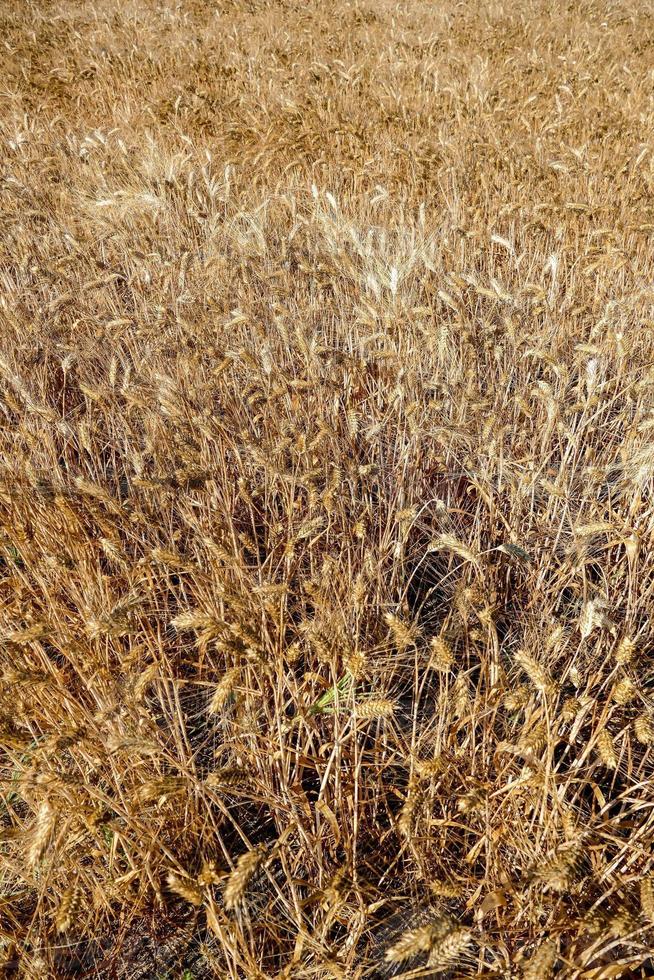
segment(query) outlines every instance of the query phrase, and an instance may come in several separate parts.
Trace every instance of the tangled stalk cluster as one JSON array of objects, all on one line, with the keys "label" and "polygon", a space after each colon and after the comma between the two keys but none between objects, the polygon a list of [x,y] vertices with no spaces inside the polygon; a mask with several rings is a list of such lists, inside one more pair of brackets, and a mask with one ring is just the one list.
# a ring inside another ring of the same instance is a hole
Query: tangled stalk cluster
[{"label": "tangled stalk cluster", "polygon": [[379,2],[192,2],[38,0],[4,5],[0,129],[0,956],[9,976],[260,980],[516,977],[532,980],[653,976],[654,969],[654,698],[652,666],[654,487],[654,197],[651,10],[641,2],[550,4]]}]

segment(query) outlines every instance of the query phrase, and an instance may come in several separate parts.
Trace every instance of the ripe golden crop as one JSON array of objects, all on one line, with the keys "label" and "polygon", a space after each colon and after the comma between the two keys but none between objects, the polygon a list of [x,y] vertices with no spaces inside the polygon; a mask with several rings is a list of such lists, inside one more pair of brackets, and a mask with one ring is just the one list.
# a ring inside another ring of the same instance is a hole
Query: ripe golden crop
[{"label": "ripe golden crop", "polygon": [[443,2],[244,0],[12,0],[0,12],[0,796],[0,966],[17,977],[224,978],[231,980],[359,980],[392,977],[644,977],[654,974],[654,691],[651,665],[654,564],[654,205],[652,13],[647,3]]}]

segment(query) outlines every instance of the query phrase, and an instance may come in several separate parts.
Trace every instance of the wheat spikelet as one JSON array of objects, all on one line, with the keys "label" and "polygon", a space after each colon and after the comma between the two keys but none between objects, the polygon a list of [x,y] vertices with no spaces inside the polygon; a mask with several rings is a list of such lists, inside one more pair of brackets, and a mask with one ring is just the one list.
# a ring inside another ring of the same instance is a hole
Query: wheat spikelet
[{"label": "wheat spikelet", "polygon": [[474,789],[458,796],[456,804],[457,811],[464,814],[471,813],[481,808],[485,802],[485,798],[482,792],[476,789]]},{"label": "wheat spikelet", "polygon": [[450,669],[454,661],[454,655],[447,641],[441,636],[433,638],[430,642],[430,647],[431,653],[429,662],[429,666],[436,670],[445,672]]},{"label": "wheat spikelet", "polygon": [[359,433],[360,415],[355,409],[349,409],[346,414],[347,422],[348,435],[353,438]]},{"label": "wheat spikelet", "polygon": [[250,776],[247,770],[242,767],[234,766],[229,767],[223,767],[214,771],[207,776],[205,780],[205,785],[210,788],[215,789],[225,789],[243,786],[249,782]]},{"label": "wheat spikelet", "polygon": [[142,783],[137,789],[135,795],[135,799],[140,803],[145,803],[155,800],[162,802],[171,797],[183,793],[187,787],[187,780],[183,777],[175,777],[169,776],[159,778]]},{"label": "wheat spikelet", "polygon": [[414,766],[416,774],[419,778],[426,779],[430,779],[441,774],[445,766],[444,760],[440,755],[432,759],[414,759]]},{"label": "wheat spikelet", "polygon": [[226,567],[237,565],[237,556],[225,547],[218,543],[208,536],[203,536],[201,539],[203,545],[215,559],[223,563]]},{"label": "wheat spikelet", "polygon": [[167,883],[170,891],[179,896],[192,905],[199,907],[203,901],[203,897],[202,892],[198,885],[190,879],[182,877],[171,871],[167,876]]},{"label": "wheat spikelet", "polygon": [[640,714],[634,721],[634,730],[636,738],[642,745],[648,745],[654,743],[654,725],[650,717],[645,714]]},{"label": "wheat spikelet", "polygon": [[265,848],[261,846],[245,852],[238,858],[237,862],[226,883],[223,895],[225,907],[231,909],[235,908],[242,900],[250,880],[260,866],[265,856]]},{"label": "wheat spikelet", "polygon": [[341,903],[348,884],[347,879],[347,868],[341,865],[336,871],[330,879],[323,891],[323,902],[322,904],[324,909],[332,909],[336,907]]},{"label": "wheat spikelet", "polygon": [[197,884],[200,889],[204,889],[219,883],[225,875],[217,871],[215,861],[211,860],[210,861],[204,860],[202,865],[202,869],[197,878]]},{"label": "wheat spikelet", "polygon": [[103,537],[98,540],[105,555],[112,561],[124,568],[128,565],[125,554],[121,548],[120,542],[107,537]]},{"label": "wheat spikelet", "polygon": [[654,878],[650,875],[641,879],[640,886],[640,903],[642,915],[649,923],[654,924]]},{"label": "wheat spikelet", "polygon": [[36,622],[25,628],[20,630],[16,630],[8,633],[5,638],[8,642],[16,644],[26,644],[46,638],[48,634],[47,625],[43,622]]},{"label": "wheat spikelet", "polygon": [[565,838],[569,841],[574,840],[578,835],[578,825],[574,814],[571,811],[567,810],[561,814],[561,822]]},{"label": "wheat spikelet", "polygon": [[521,737],[518,744],[521,750],[529,752],[538,752],[542,750],[548,742],[549,734],[550,735],[546,720],[542,720],[535,724],[525,729]]},{"label": "wheat spikelet", "polygon": [[415,519],[417,515],[417,510],[415,506],[411,506],[398,511],[395,516],[397,523],[401,525],[410,525]]},{"label": "wheat spikelet", "polygon": [[365,541],[368,530],[367,524],[364,520],[360,520],[355,522],[352,526],[352,533],[353,537],[361,541]]},{"label": "wheat spikelet", "polygon": [[188,610],[171,620],[171,624],[177,631],[192,630],[199,630],[216,629],[218,625],[213,617],[209,614],[204,613],[199,610]]},{"label": "wheat spikelet", "polygon": [[401,962],[421,952],[429,950],[434,940],[434,925],[426,925],[404,932],[397,942],[386,950],[385,957],[386,962],[393,963]]},{"label": "wheat spikelet", "polygon": [[466,928],[455,928],[444,938],[436,942],[430,952],[428,959],[428,966],[443,970],[451,967],[459,961],[463,953],[471,945],[472,935]]},{"label": "wheat spikelet", "polygon": [[535,871],[535,878],[541,882],[545,890],[563,893],[569,890],[571,880],[575,875],[580,852],[578,844],[575,842],[568,844],[550,859],[539,866]]},{"label": "wheat spikelet", "polygon": [[519,651],[516,655],[515,659],[517,664],[523,669],[536,689],[544,693],[550,693],[554,691],[556,687],[548,671],[525,651]]},{"label": "wheat spikelet", "polygon": [[547,636],[546,645],[548,652],[559,650],[565,637],[565,631],[563,625],[558,625],[551,630]]},{"label": "wheat spikelet", "polygon": [[582,608],[579,620],[579,629],[582,639],[587,639],[595,629],[606,629],[615,632],[615,628],[613,623],[606,611],[606,602],[601,599],[596,599],[587,601]]},{"label": "wheat spikelet", "polygon": [[444,881],[432,881],[427,884],[431,892],[435,897],[447,899],[456,899],[461,898],[463,891],[461,885],[452,882]]},{"label": "wheat spikelet", "polygon": [[556,943],[552,940],[548,940],[541,944],[525,966],[522,972],[523,980],[548,980],[552,975],[553,967],[557,957]]},{"label": "wheat spikelet", "polygon": [[357,681],[364,676],[368,663],[368,658],[362,651],[350,651],[344,658],[344,666],[347,672]]},{"label": "wheat spikelet", "polygon": [[433,551],[444,550],[449,551],[466,561],[477,563],[477,558],[470,548],[451,535],[444,534],[430,542],[428,551]]},{"label": "wheat spikelet", "polygon": [[401,962],[422,952],[426,952],[432,949],[434,944],[446,937],[453,927],[452,921],[446,915],[422,926],[405,931],[395,943],[394,945],[388,948],[385,954],[385,961],[389,963],[396,963]]},{"label": "wheat spikelet", "polygon": [[608,930],[609,917],[607,917],[605,910],[590,909],[583,917],[581,921],[584,929],[591,937],[596,937],[602,934],[606,934]]},{"label": "wheat spikelet", "polygon": [[209,714],[215,714],[219,713],[232,693],[240,677],[240,669],[235,667],[226,672],[223,677],[216,686],[208,706],[208,710]]},{"label": "wheat spikelet", "polygon": [[619,939],[624,938],[633,932],[639,927],[632,911],[624,905],[616,911],[610,918],[608,924],[608,929],[611,935]]},{"label": "wheat spikelet", "polygon": [[582,638],[587,638],[592,631],[595,625],[595,607],[593,602],[586,602],[582,608],[579,620],[579,628]]},{"label": "wheat spikelet", "polygon": [[617,664],[621,666],[625,666],[629,664],[633,658],[634,651],[636,645],[634,640],[625,636],[620,641],[615,649],[614,655]]},{"label": "wheat spikelet", "polygon": [[28,865],[33,867],[41,860],[48,846],[55,824],[56,818],[56,814],[49,801],[45,800],[40,806],[31,832],[31,840],[28,851],[27,858]]},{"label": "wheat spikelet", "polygon": [[484,591],[478,583],[471,586],[457,586],[454,597],[455,607],[462,621],[466,622],[469,620],[471,613],[475,613],[484,607]]},{"label": "wheat spikelet", "polygon": [[352,601],[356,609],[361,610],[364,606],[367,597],[368,585],[365,576],[361,573],[359,573],[353,583],[352,588]]},{"label": "wheat spikelet", "polygon": [[119,638],[129,635],[132,630],[128,616],[121,611],[102,615],[97,618],[93,617],[89,617],[86,622],[87,631],[90,638],[96,640],[104,637]]},{"label": "wheat spikelet", "polygon": [[566,722],[573,722],[581,710],[581,704],[578,698],[574,697],[568,697],[565,701],[561,709],[561,719]]},{"label": "wheat spikelet", "polygon": [[395,705],[393,701],[387,698],[369,698],[367,701],[357,703],[356,708],[357,716],[362,719],[376,719],[392,717],[395,711]]},{"label": "wheat spikelet", "polygon": [[162,564],[165,566],[175,570],[186,570],[190,567],[188,561],[179,553],[168,548],[158,547],[151,550],[151,556],[153,560]]},{"label": "wheat spikelet", "polygon": [[115,500],[107,490],[100,486],[80,476],[75,479],[75,485],[80,493],[85,495],[102,503],[111,511],[116,511],[118,508]]},{"label": "wheat spikelet", "polygon": [[417,815],[422,799],[422,794],[415,785],[411,785],[408,790],[407,795],[399,814],[397,824],[398,831],[403,837],[410,838],[413,832]]},{"label": "wheat spikelet", "polygon": [[55,916],[55,927],[58,934],[67,932],[73,925],[78,915],[81,902],[82,892],[78,882],[65,889],[62,895]]},{"label": "wheat spikelet", "polygon": [[137,676],[134,682],[132,690],[134,700],[138,703],[142,700],[146,690],[159,673],[160,668],[158,664],[154,662]]},{"label": "wheat spikelet", "polygon": [[407,623],[394,614],[390,613],[386,613],[384,617],[386,623],[390,630],[393,641],[399,652],[403,651],[416,642],[417,636],[417,629],[414,624]]},{"label": "wheat spikelet", "polygon": [[580,537],[586,537],[611,531],[612,525],[606,522],[600,521],[582,525],[577,525],[574,529],[575,534]]},{"label": "wheat spikelet", "polygon": [[284,658],[287,663],[291,665],[296,664],[299,660],[302,654],[301,644],[295,640],[287,646],[284,651]]},{"label": "wheat spikelet", "polygon": [[598,735],[596,746],[598,754],[604,766],[609,769],[615,769],[617,765],[617,758],[612,738],[609,732],[604,728]]},{"label": "wheat spikelet", "polygon": [[624,706],[631,702],[637,694],[637,690],[636,686],[630,677],[626,676],[619,680],[613,689],[612,694],[612,698],[619,706]]},{"label": "wheat spikelet", "polygon": [[509,691],[504,695],[503,704],[506,710],[510,712],[515,712],[524,708],[528,703],[530,695],[530,691],[527,685],[522,684]]},{"label": "wheat spikelet", "polygon": [[468,713],[470,705],[470,699],[468,685],[465,676],[460,673],[456,679],[452,689],[452,704],[455,717],[460,720],[464,718]]}]

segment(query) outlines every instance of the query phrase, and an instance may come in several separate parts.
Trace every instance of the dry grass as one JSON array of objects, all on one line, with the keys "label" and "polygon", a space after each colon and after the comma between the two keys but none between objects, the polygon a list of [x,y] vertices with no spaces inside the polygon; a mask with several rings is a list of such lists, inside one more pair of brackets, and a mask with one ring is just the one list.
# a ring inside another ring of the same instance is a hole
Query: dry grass
[{"label": "dry grass", "polygon": [[359,2],[17,1],[2,5],[0,316],[0,618],[2,829],[1,949],[7,971],[26,977],[216,977],[234,980],[418,977],[652,977],[654,847],[652,612],[654,605],[654,204],[652,10],[647,3]]}]

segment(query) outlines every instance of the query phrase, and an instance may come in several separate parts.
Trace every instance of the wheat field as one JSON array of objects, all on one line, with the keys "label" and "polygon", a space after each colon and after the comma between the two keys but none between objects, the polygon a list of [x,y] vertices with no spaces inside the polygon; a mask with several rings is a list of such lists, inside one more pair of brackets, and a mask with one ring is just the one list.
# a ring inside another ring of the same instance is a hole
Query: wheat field
[{"label": "wheat field", "polygon": [[232,0],[4,0],[0,12],[0,960],[6,977],[126,980],[370,980],[467,977],[584,980],[654,976],[654,101],[654,7],[644,0],[506,0]]}]

